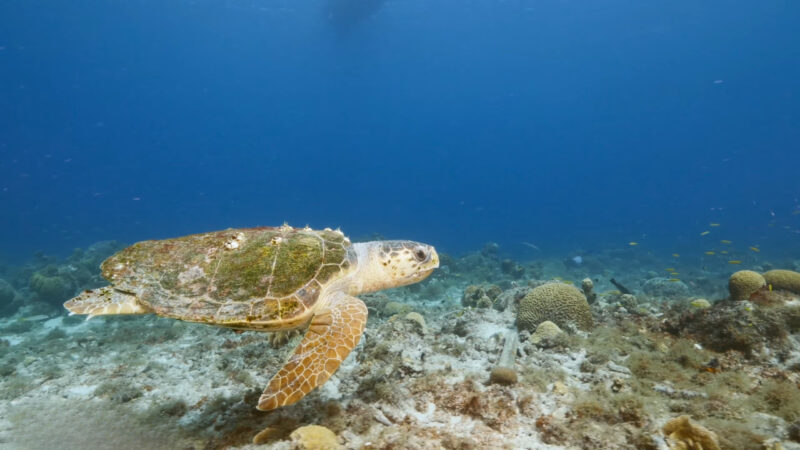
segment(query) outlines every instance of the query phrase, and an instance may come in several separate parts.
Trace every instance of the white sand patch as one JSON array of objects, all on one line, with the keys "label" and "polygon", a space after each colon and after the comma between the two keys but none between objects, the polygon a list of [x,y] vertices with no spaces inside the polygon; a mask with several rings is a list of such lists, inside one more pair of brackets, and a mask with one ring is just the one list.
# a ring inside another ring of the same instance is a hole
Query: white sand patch
[{"label": "white sand patch", "polygon": [[97,387],[96,385],[78,385],[69,387],[63,391],[66,398],[87,398],[92,396]]},{"label": "white sand patch", "polygon": [[42,329],[48,332],[54,329],[59,328],[64,328],[63,322],[64,316],[56,316],[58,317],[51,318],[42,323]]},{"label": "white sand patch", "polygon": [[509,330],[508,325],[493,323],[483,322],[476,325],[470,334],[475,337],[482,340],[487,340],[494,337],[498,335],[502,335]]},{"label": "white sand patch", "polygon": [[334,375],[321,387],[319,389],[319,395],[323,398],[333,400],[337,400],[342,399],[343,395],[339,388],[340,388],[341,382],[339,376]]},{"label": "white sand patch", "polygon": [[4,340],[11,346],[15,346],[18,345],[26,340],[24,336],[22,335],[8,335],[1,338]]}]

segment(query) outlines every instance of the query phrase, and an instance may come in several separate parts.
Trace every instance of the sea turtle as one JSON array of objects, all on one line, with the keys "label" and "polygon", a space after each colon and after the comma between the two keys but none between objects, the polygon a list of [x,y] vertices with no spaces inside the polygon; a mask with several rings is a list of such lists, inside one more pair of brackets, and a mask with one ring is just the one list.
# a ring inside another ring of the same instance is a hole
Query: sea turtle
[{"label": "sea turtle", "polygon": [[63,305],[73,314],[101,315],[150,313],[181,320],[223,326],[241,330],[278,331],[308,327],[304,337],[286,363],[272,378],[259,400],[257,409],[270,410],[295,403],[329,379],[360,339],[367,320],[367,306],[354,295],[420,282],[439,266],[438,255],[432,246],[410,241],[377,241],[352,244],[339,230],[284,227],[231,229],[170,239],[139,242],[113,255],[101,264],[102,274],[112,285],[85,291]]}]

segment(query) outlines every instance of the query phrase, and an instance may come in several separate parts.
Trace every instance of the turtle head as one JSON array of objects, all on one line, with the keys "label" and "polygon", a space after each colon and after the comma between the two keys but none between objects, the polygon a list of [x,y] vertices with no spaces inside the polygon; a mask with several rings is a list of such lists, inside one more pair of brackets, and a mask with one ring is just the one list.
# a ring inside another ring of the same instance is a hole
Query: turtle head
[{"label": "turtle head", "polygon": [[371,292],[383,289],[408,285],[424,280],[439,266],[439,257],[433,246],[412,241],[398,240],[391,241],[376,241],[356,244],[360,267],[359,276],[360,292]]}]

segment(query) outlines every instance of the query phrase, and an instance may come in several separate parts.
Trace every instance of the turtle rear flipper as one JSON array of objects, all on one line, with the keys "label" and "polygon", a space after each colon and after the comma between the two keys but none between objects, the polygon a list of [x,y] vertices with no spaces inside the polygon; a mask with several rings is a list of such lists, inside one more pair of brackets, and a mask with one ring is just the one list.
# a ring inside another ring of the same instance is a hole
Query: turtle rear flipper
[{"label": "turtle rear flipper", "polygon": [[264,411],[296,403],[312,390],[321,385],[330,378],[350,352],[358,343],[365,327],[367,318],[367,307],[361,300],[343,293],[336,293],[327,305],[316,312],[311,321],[305,336],[288,361],[273,377],[259,400],[257,408]]},{"label": "turtle rear flipper", "polygon": [[70,315],[77,314],[84,314],[88,315],[87,320],[95,316],[104,315],[137,314],[145,314],[150,312],[140,304],[135,295],[118,290],[111,286],[107,286],[102,288],[84,291],[79,295],[63,304],[70,311]]}]

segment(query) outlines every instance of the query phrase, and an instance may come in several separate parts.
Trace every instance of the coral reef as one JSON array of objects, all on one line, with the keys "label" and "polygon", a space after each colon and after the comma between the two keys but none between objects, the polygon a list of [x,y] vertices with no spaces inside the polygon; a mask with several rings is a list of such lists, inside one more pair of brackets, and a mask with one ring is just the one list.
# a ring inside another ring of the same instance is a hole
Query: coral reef
[{"label": "coral reef", "polygon": [[[121,247],[117,242],[104,241],[96,243],[84,250],[78,248],[66,259],[58,260],[39,252],[32,261],[22,266],[7,270],[3,276],[6,281],[0,280],[0,312],[10,313],[22,307],[28,307],[29,312],[35,310],[39,313],[46,312],[50,314],[55,310],[60,311],[62,303],[79,290],[93,288],[107,284],[100,275],[99,265],[105,258]],[[3,297],[9,296],[9,287],[16,292],[12,301],[4,301]]]},{"label": "coral reef", "polygon": [[689,288],[684,282],[673,278],[656,277],[646,280],[642,286],[644,293],[651,297],[667,299],[681,299],[689,296]]},{"label": "coral reef", "polygon": [[757,272],[749,270],[742,270],[734,273],[730,276],[728,286],[731,300],[748,300],[752,294],[766,285],[765,277]]},{"label": "coral reef", "polygon": [[64,275],[64,271],[53,265],[49,265],[33,274],[30,279],[30,288],[32,292],[36,294],[39,301],[55,305],[62,303],[70,298],[75,292],[77,287],[72,279]]},{"label": "coral reef", "polygon": [[329,429],[323,426],[315,425],[307,425],[294,430],[290,435],[291,445],[292,450],[337,450],[342,448],[335,434]]},{"label": "coral reef", "polygon": [[495,301],[502,292],[501,288],[495,285],[472,285],[467,287],[464,291],[461,302],[463,306],[469,307],[486,308],[492,307]]},{"label": "coral reef", "polygon": [[684,415],[673,419],[664,424],[662,430],[666,437],[669,446],[671,450],[720,450],[719,441],[715,433],[702,426],[692,422],[689,416]]},{"label": "coral reef", "polygon": [[514,279],[519,279],[523,277],[525,273],[525,268],[516,262],[510,259],[505,259],[501,261],[500,269],[501,267],[501,272],[509,276]]},{"label": "coral reef", "polygon": [[541,323],[548,320],[553,322],[562,328],[574,326],[582,330],[590,330],[593,325],[592,314],[586,299],[581,291],[573,286],[561,283],[547,283],[531,290],[521,301],[518,310],[517,324],[520,329],[532,331]]},{"label": "coral reef", "polygon": [[757,409],[774,414],[789,422],[800,420],[800,391],[798,383],[785,380],[770,380],[759,387],[755,397]]},{"label": "coral reef", "polygon": [[757,306],[749,302],[737,301],[723,301],[715,303],[711,308],[685,310],[674,319],[667,320],[662,324],[663,330],[679,335],[693,338],[708,348],[721,352],[732,350],[739,351],[748,356],[754,357],[767,347],[784,348],[788,343],[788,334],[800,332],[800,307],[791,304],[771,307]]},{"label": "coral reef", "polygon": [[550,347],[556,343],[556,339],[564,333],[556,324],[550,321],[544,321],[538,325],[534,333],[530,337],[530,342],[535,345],[545,347]]},{"label": "coral reef", "polygon": [[788,270],[771,270],[764,273],[763,277],[767,284],[771,285],[774,290],[785,290],[800,295],[800,273]]},{"label": "coral reef", "polygon": [[423,334],[427,333],[427,328],[426,323],[424,317],[420,314],[416,312],[411,312],[406,314],[404,318],[405,321],[414,325],[415,330]]},{"label": "coral reef", "polygon": [[389,317],[395,315],[403,315],[411,312],[412,307],[410,305],[398,302],[392,301],[384,303],[381,313],[384,317]]},{"label": "coral reef", "polygon": [[711,303],[706,299],[702,298],[698,298],[691,301],[690,304],[692,306],[699,309],[704,309],[709,308],[711,307]]},{"label": "coral reef", "polygon": [[635,295],[631,294],[623,294],[619,296],[618,304],[629,312],[634,313],[638,308],[638,300]]},{"label": "coral reef", "polygon": [[584,294],[586,298],[588,303],[591,304],[596,301],[597,295],[594,291],[594,284],[591,278],[584,278],[581,283],[581,287]]},{"label": "coral reef", "polygon": [[512,305],[517,306],[522,299],[531,291],[531,287],[525,286],[518,286],[504,291],[494,300],[494,308],[499,311],[502,311]]},{"label": "coral reef", "polygon": [[[311,424],[325,428],[325,442],[333,448],[473,449],[486,448],[665,448],[800,449],[800,302],[785,288],[759,289],[738,301],[727,300],[730,265],[707,269],[685,257],[659,261],[648,255],[635,256],[629,251],[578,252],[584,262],[566,268],[561,257],[511,264],[498,246],[491,245],[462,257],[441,255],[442,268],[431,283],[363,296],[370,311],[366,335],[325,386],[296,404],[264,415],[253,408],[266,381],[287,357],[288,348],[272,348],[269,336],[143,316],[97,318],[90,321],[52,314],[53,309],[37,301],[30,282],[36,272],[65,278],[76,290],[96,282],[101,251],[78,251],[62,262],[44,256],[21,268],[7,268],[3,274],[22,308],[12,317],[0,317],[0,446],[15,448],[93,448],[100,442],[115,448],[291,449],[309,447],[289,434]],[[592,323],[591,333],[568,333],[559,329],[581,328],[577,319],[563,325],[550,318],[512,332],[534,292],[560,290],[544,302],[559,304],[561,296],[572,297]],[[689,295],[670,297],[663,291],[642,292],[644,281],[658,278],[665,266],[680,271]],[[799,268],[798,261],[766,260],[751,265],[761,273],[774,267]],[[637,293],[624,293],[609,279],[613,275]],[[519,279],[513,277],[516,264],[526,269]],[[717,434],[714,442],[698,423]],[[588,304],[588,291],[597,296]]]}]

